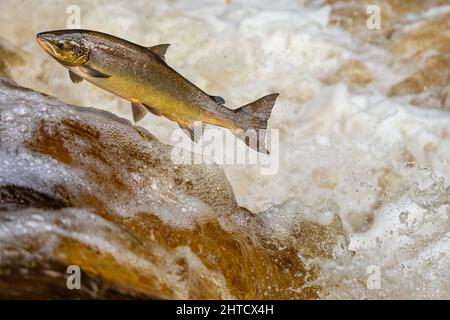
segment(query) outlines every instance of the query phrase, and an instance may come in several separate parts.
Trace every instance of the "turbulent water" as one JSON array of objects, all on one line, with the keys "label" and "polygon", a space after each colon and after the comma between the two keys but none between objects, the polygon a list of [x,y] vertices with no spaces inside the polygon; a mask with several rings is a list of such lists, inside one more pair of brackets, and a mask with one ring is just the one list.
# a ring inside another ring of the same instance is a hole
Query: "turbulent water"
[{"label": "turbulent water", "polygon": [[[92,178],[92,186],[85,185],[77,170],[47,169],[49,158],[34,163],[27,152],[15,156],[2,154],[2,184],[33,188],[46,196],[55,192],[36,185],[36,176],[55,183],[81,185],[98,199],[91,203],[82,197],[71,203],[55,201],[63,216],[89,215],[84,208],[102,208],[111,216],[130,221],[139,212],[150,211],[168,227],[193,233],[199,225],[207,228],[202,220],[237,211],[220,222],[239,229],[238,240],[257,235],[253,242],[241,244],[253,252],[240,285],[235,285],[233,270],[227,275],[224,261],[207,264],[201,250],[183,251],[183,240],[171,245],[188,257],[192,270],[215,282],[215,289],[203,296],[188,293],[198,279],[187,285],[183,276],[163,278],[174,293],[162,290],[153,292],[170,297],[407,298],[450,298],[450,226],[449,222],[450,182],[450,40],[449,35],[450,1],[291,1],[167,1],[151,3],[147,1],[48,1],[45,5],[32,1],[12,1],[0,0],[0,26],[2,30],[0,72],[23,86],[52,95],[64,102],[107,110],[131,120],[130,104],[86,83],[75,85],[68,80],[67,72],[38,49],[35,39],[36,32],[66,28],[68,5],[79,5],[82,28],[110,33],[147,46],[163,43],[172,43],[165,58],[169,64],[208,93],[225,97],[227,107],[239,107],[267,93],[280,92],[268,127],[279,130],[279,169],[276,174],[263,176],[256,165],[222,165],[238,203],[256,213],[248,224],[242,222],[243,208],[217,203],[205,203],[198,194],[173,194],[173,202],[137,201],[149,196],[151,182],[143,188],[130,187],[127,194],[110,203],[101,197],[100,182]],[[149,114],[139,125],[169,145],[176,123]],[[28,102],[20,109],[20,99],[14,100],[15,112],[2,109],[0,129],[4,129],[8,113],[47,118],[45,114],[33,115]],[[372,4],[380,6],[381,29],[369,29],[367,7]],[[21,215],[24,224],[33,223],[44,231],[47,225],[33,220],[33,215],[45,221],[47,213],[27,212]],[[107,250],[116,259],[139,259],[132,248],[133,258],[117,253],[122,244],[117,238]],[[84,242],[94,247],[96,238],[89,238],[90,223],[77,225]],[[288,278],[280,271],[283,264],[267,267],[266,262],[276,255],[289,266]],[[133,286],[136,280],[122,279],[113,272],[103,272],[102,277]],[[26,120],[20,141],[36,140],[36,136],[24,137],[32,126]],[[96,256],[83,261],[97,276],[101,267],[91,265]],[[122,134],[128,145],[136,133],[127,127]],[[32,151],[62,157],[59,149],[42,151],[42,146]],[[95,222],[106,233],[118,224],[108,225],[104,220]],[[110,167],[122,180],[124,167],[116,164]],[[31,170],[14,170],[15,166],[32,161]],[[228,259],[226,252],[214,252],[211,259]],[[156,270],[164,270],[163,262],[170,266],[172,257],[168,254]],[[135,291],[149,293],[150,281]],[[99,131],[108,130],[103,125],[89,123]],[[163,231],[157,241],[166,249]],[[8,239],[7,229],[1,229],[0,236]],[[148,259],[140,257],[146,262],[138,265],[146,271]],[[80,202],[83,209],[68,209]],[[151,148],[137,140],[139,148]],[[274,286],[286,293],[276,295]],[[144,173],[131,176],[139,181]],[[64,264],[71,259],[61,259],[58,263]],[[172,193],[164,190],[153,195]],[[104,148],[105,158],[111,150]],[[252,267],[259,271],[251,276]],[[212,198],[219,202],[220,194]]]}]

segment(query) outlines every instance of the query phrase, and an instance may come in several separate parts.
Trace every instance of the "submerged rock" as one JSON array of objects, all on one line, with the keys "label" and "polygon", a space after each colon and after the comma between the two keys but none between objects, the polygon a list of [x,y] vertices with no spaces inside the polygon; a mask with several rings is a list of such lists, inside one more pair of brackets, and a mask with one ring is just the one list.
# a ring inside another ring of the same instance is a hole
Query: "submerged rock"
[{"label": "submerged rock", "polygon": [[[336,214],[325,222],[305,216],[298,224],[290,223],[292,230],[283,230],[283,236],[277,236],[277,213],[283,212],[278,218],[293,219],[285,212],[298,209],[301,204],[294,201],[283,207],[275,207],[258,215],[238,206],[226,177],[220,167],[208,165],[176,165],[171,160],[171,147],[161,143],[144,129],[104,111],[62,104],[55,99],[0,79],[0,297],[5,298],[169,298],[210,299],[245,298],[253,299],[316,298],[320,289],[314,282],[319,272],[317,265],[303,263],[301,256],[328,258],[332,256],[334,245],[346,237]],[[69,265],[78,265],[82,271],[81,290],[68,290],[66,284],[66,270]]]}]

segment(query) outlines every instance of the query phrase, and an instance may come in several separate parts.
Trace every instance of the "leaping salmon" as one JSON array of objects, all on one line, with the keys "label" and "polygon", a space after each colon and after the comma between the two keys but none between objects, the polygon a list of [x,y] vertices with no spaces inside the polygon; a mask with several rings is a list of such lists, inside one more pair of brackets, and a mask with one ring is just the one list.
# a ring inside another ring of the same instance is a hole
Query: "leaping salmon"
[{"label": "leaping salmon", "polygon": [[[229,109],[224,106],[225,102],[223,98],[207,94],[166,64],[164,56],[170,44],[162,44],[150,47],[144,47],[114,36],[99,32],[87,30],[57,30],[37,34],[37,40],[40,46],[52,57],[69,70],[70,79],[75,83],[80,83],[83,79],[131,102],[134,122],[138,122],[149,112],[159,116],[163,116],[178,123],[195,142],[199,139],[194,128],[194,123],[199,121],[209,124],[229,129],[251,147],[260,152],[269,153],[264,143],[265,131],[278,93],[270,94],[235,110]],[[244,133],[253,129],[256,133],[256,143]]]}]

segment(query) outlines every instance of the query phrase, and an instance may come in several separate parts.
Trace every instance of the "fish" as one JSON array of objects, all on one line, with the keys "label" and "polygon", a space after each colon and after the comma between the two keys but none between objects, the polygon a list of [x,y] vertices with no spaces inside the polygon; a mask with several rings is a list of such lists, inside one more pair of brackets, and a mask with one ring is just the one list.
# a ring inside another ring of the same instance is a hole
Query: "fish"
[{"label": "fish", "polygon": [[202,130],[196,130],[198,126],[212,125],[228,129],[249,146],[259,152],[269,154],[270,152],[265,144],[266,130],[278,93],[269,94],[236,109],[231,109],[225,106],[225,100],[219,96],[209,95],[168,65],[164,58],[170,44],[160,44],[148,47],[142,46],[118,37],[97,31],[78,29],[65,29],[38,33],[36,37],[40,47],[60,64],[68,69],[69,77],[73,83],[79,83],[85,80],[113,94],[131,102],[132,115],[136,124],[149,112],[157,116],[162,116],[177,123],[193,141],[199,141]]}]

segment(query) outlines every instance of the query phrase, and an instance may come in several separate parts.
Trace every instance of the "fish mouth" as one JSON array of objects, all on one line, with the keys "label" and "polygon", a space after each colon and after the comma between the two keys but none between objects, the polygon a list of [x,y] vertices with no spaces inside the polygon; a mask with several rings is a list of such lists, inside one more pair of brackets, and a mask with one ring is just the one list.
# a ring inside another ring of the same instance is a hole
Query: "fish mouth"
[{"label": "fish mouth", "polygon": [[55,36],[49,33],[38,33],[36,37],[38,43],[42,49],[52,56],[56,56],[57,54],[53,43],[55,39]]}]

